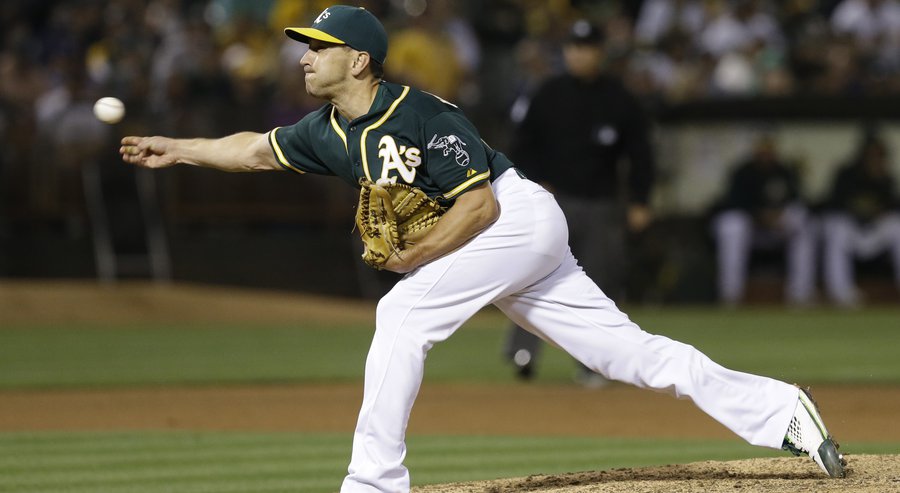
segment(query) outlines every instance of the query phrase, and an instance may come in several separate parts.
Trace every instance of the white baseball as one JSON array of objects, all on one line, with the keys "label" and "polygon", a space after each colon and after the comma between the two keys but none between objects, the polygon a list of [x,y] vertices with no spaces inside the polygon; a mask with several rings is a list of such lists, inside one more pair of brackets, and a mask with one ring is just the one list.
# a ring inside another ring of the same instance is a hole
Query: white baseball
[{"label": "white baseball", "polygon": [[94,114],[99,120],[108,124],[114,124],[120,121],[125,116],[125,108],[124,104],[120,99],[113,97],[103,97],[96,101],[93,107]]}]

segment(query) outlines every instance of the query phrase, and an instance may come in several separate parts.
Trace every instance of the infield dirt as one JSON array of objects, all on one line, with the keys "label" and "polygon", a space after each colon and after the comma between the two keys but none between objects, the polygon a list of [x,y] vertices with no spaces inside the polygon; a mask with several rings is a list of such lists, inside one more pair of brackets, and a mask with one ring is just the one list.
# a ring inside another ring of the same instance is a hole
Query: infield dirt
[{"label": "infield dirt", "polygon": [[825,478],[811,462],[788,458],[758,459],[723,462],[711,461],[661,467],[629,468],[551,476],[532,476],[521,478],[447,485],[434,485],[412,489],[414,493],[520,493],[529,492],[552,493],[795,493],[888,493],[900,491],[900,455],[861,455],[850,457],[848,476],[842,479]]}]

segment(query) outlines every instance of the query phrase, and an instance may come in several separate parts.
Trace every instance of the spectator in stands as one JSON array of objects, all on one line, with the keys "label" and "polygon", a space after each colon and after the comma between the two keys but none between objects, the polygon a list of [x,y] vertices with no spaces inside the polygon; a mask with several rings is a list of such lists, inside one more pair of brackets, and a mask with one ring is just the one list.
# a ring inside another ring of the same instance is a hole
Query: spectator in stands
[{"label": "spectator in stands", "polygon": [[831,16],[832,29],[836,35],[848,37],[862,57],[872,61],[872,68],[882,72],[897,73],[900,69],[900,1],[894,0],[842,0],[837,6]]},{"label": "spectator in stands", "polygon": [[757,140],[748,159],[736,167],[732,173],[726,194],[713,221],[718,253],[718,284],[720,300],[729,305],[740,303],[744,299],[746,281],[751,253],[756,249],[785,248],[787,275],[785,290],[786,301],[795,306],[811,303],[814,293],[814,259],[815,247],[814,232],[808,210],[801,197],[800,184],[796,172],[779,159],[775,143],[771,136],[765,135]]},{"label": "spectator in stands", "polygon": [[642,46],[654,46],[673,33],[695,33],[701,30],[706,21],[707,13],[702,0],[645,0],[642,5],[635,23],[635,41]]},{"label": "spectator in stands", "polygon": [[900,197],[897,190],[897,184],[890,170],[890,156],[886,144],[875,134],[865,135],[859,151],[851,162],[836,172],[823,219],[824,247],[824,277],[826,290],[833,302],[844,307],[858,306],[862,300],[854,279],[854,263],[857,258],[870,259],[887,251],[893,264],[896,284],[900,289]]},{"label": "spectator in stands", "polygon": [[745,96],[763,93],[772,90],[773,74],[781,86],[786,73],[782,68],[782,63],[784,48],[784,36],[774,16],[767,10],[761,7],[758,0],[740,0],[730,3],[726,9],[724,2],[719,3],[719,11],[700,34],[700,43],[704,51],[713,55],[717,60],[716,67],[712,74],[712,80],[715,93],[730,96]]},{"label": "spectator in stands", "polygon": [[386,60],[385,70],[390,73],[393,80],[409,84],[458,104],[464,82],[479,63],[480,55],[477,41],[470,26],[459,17],[452,15],[446,4],[446,0],[439,0],[435,6],[430,5],[423,12],[409,18],[408,26],[395,32],[390,39],[391,57]]},{"label": "spectator in stands", "polygon": [[777,22],[771,14],[759,6],[757,1],[751,0],[741,0],[734,2],[726,2],[722,0],[714,0],[711,4],[711,17],[699,34],[699,42],[703,50],[716,56],[721,57],[730,53],[745,51],[758,44],[779,47],[783,44],[783,35]]}]

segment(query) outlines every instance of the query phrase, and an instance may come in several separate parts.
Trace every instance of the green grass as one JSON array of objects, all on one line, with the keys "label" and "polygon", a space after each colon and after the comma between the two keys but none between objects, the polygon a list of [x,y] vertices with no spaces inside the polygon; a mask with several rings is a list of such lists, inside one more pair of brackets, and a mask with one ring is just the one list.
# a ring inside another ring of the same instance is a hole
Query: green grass
[{"label": "green grass", "polygon": [[[0,388],[36,388],[59,387],[348,381],[361,379],[372,328],[368,327],[272,325],[248,326],[176,325],[154,326],[136,324],[125,327],[19,327],[0,330]],[[806,384],[819,383],[900,383],[900,358],[896,357],[900,341],[900,310],[872,310],[855,312],[754,310],[737,311],[669,309],[657,310],[642,309],[632,312],[632,318],[648,331],[666,335],[698,347],[718,362],[733,368]],[[436,346],[428,356],[427,380],[499,382],[510,380],[510,369],[500,357],[506,323],[502,316],[490,312],[473,320],[447,341]],[[575,369],[571,360],[559,350],[548,348],[541,362],[539,380],[568,381]]]},{"label": "green grass", "polygon": [[369,334],[365,329],[336,330],[282,326],[242,327],[229,326],[215,327],[185,325],[181,326],[131,326],[114,329],[81,327],[0,330],[0,387],[47,387],[170,384],[196,384],[338,380],[355,379],[362,375]]},{"label": "green grass", "polygon": [[[312,493],[336,491],[345,472],[350,434],[169,432],[161,433],[44,433],[0,433],[0,492],[83,493],[106,493],[297,492]],[[508,437],[412,436],[409,441],[408,465],[411,469],[414,485],[639,466],[785,455],[778,452],[749,446],[737,441],[712,441],[543,437]],[[855,453],[897,453],[898,447],[884,444],[852,444]]]},{"label": "green grass", "polygon": [[874,309],[857,311],[813,310],[806,311],[760,310],[723,311],[717,310],[664,310],[640,311],[632,318],[648,330],[664,334],[697,347],[724,365],[745,371],[763,374],[784,380],[808,383],[900,383],[900,361],[896,348],[900,347],[900,309]]}]

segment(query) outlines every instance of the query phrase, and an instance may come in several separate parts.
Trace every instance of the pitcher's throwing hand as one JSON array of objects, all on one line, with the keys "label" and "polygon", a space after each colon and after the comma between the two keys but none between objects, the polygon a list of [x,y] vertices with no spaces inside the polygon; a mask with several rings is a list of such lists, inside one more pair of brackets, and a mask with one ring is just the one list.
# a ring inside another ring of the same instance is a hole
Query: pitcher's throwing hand
[{"label": "pitcher's throwing hand", "polygon": [[150,168],[162,168],[174,165],[179,161],[170,150],[174,143],[172,139],[161,137],[144,137],[128,136],[121,139],[121,146],[119,151],[122,156],[123,161],[143,167]]}]

